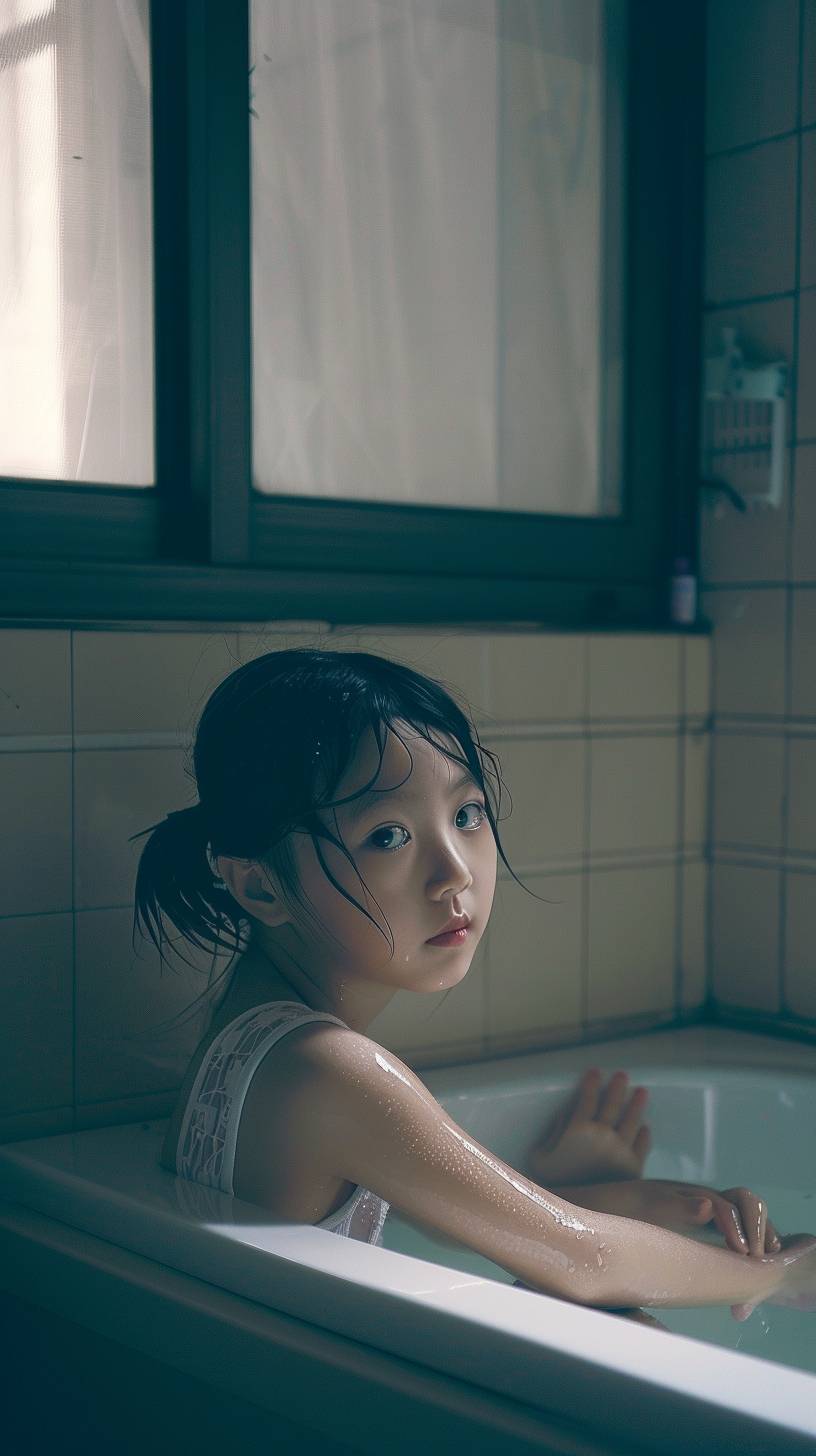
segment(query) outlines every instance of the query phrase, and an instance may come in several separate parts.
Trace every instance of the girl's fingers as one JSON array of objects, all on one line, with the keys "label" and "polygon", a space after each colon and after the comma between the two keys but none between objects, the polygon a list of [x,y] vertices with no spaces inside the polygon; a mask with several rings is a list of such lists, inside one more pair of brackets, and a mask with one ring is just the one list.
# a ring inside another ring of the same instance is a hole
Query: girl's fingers
[{"label": "girl's fingers", "polygon": [[590,1068],[583,1074],[578,1087],[573,1110],[568,1122],[578,1122],[595,1119],[598,1108],[598,1099],[601,1082],[601,1074],[598,1068]]},{"label": "girl's fingers", "polygon": [[628,1075],[622,1071],[618,1071],[612,1076],[602,1097],[596,1119],[611,1126],[615,1126],[619,1117],[625,1100],[628,1083]]},{"label": "girl's fingers", "polygon": [[738,1208],[726,1195],[712,1194],[713,1218],[714,1223],[725,1239],[727,1246],[735,1252],[748,1255],[749,1245]]},{"label": "girl's fingers", "polygon": [[733,1318],[739,1322],[743,1322],[748,1319],[756,1306],[750,1303],[743,1303],[730,1306]]},{"label": "girl's fingers", "polygon": [[651,1133],[648,1126],[644,1125],[638,1130],[632,1145],[633,1152],[641,1162],[641,1166],[645,1161],[651,1145]]},{"label": "girl's fingers", "polygon": [[617,1130],[622,1139],[631,1145],[640,1126],[642,1112],[648,1098],[648,1091],[644,1088],[638,1087],[633,1092],[628,1102],[625,1106],[617,1125]]},{"label": "girl's fingers", "polygon": [[746,1188],[738,1187],[724,1190],[723,1197],[731,1201],[732,1206],[738,1211],[739,1221],[747,1241],[747,1250],[751,1255],[758,1256],[765,1252],[765,1242],[767,1218],[767,1204]]},{"label": "girl's fingers", "polygon": [[765,1233],[765,1253],[775,1253],[780,1251],[782,1246],[778,1233],[770,1220],[767,1219]]}]

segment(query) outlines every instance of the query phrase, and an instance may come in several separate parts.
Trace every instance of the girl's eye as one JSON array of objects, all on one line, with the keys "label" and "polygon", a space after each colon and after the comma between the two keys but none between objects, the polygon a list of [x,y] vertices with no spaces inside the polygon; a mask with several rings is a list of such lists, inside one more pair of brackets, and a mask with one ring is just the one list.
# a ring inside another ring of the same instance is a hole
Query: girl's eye
[{"label": "girl's eye", "polygon": [[[371,833],[368,843],[374,848],[388,852],[392,852],[403,848],[409,837],[408,832],[400,824],[382,826]],[[459,828],[471,831],[478,829],[486,820],[486,807],[477,800],[463,806],[457,813],[457,820],[471,808],[478,811],[478,818],[476,823],[468,824],[457,824]],[[406,836],[401,843],[381,843],[381,836],[391,840],[395,834]]]}]

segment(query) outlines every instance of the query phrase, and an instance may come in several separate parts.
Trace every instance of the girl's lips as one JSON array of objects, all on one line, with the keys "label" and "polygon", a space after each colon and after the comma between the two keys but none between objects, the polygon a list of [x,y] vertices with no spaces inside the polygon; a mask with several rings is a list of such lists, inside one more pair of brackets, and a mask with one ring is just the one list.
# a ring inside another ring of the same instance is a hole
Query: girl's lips
[{"label": "girl's lips", "polygon": [[426,943],[443,947],[453,947],[463,945],[468,937],[470,927],[468,926],[456,930],[444,933],[429,939]]}]

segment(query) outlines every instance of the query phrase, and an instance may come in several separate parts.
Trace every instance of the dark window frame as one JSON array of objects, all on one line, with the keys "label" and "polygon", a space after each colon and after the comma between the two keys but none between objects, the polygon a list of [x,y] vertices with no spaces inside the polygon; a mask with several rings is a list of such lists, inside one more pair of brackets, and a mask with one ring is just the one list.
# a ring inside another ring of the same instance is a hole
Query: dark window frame
[{"label": "dark window frame", "polygon": [[668,576],[678,555],[696,564],[701,349],[705,56],[705,0],[692,0],[678,16],[643,0],[626,5],[628,118],[626,256],[625,510],[620,517],[573,518],[530,513],[261,496],[251,488],[249,7],[234,0],[176,0],[151,5],[157,486],[149,490],[47,481],[0,480],[0,615],[7,620],[243,620],[301,619],[358,622],[536,623],[557,628],[668,628]]}]

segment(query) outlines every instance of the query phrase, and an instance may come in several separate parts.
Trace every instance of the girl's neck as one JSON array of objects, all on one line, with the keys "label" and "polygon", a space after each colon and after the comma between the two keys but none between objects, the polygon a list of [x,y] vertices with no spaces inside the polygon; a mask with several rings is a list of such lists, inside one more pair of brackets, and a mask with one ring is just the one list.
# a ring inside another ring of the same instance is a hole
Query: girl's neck
[{"label": "girl's neck", "polygon": [[356,981],[347,977],[328,986],[317,985],[295,966],[290,970],[276,963],[274,947],[264,925],[253,925],[248,948],[238,960],[228,992],[218,1014],[237,1015],[251,1006],[274,1000],[300,1001],[314,1010],[325,1011],[340,1018],[353,1030],[364,1033],[370,1024],[392,999],[394,992],[386,986]]}]

